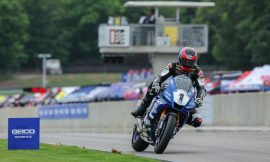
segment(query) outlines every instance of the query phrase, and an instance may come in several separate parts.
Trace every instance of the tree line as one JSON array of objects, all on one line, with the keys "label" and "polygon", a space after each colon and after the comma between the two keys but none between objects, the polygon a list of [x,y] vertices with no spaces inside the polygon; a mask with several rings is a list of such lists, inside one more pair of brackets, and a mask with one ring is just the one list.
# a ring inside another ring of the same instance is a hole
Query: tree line
[{"label": "tree line", "polygon": [[205,22],[209,25],[210,31],[210,52],[215,59],[219,62],[223,64],[230,69],[250,69],[254,66],[256,66],[270,63],[270,22],[269,24],[270,16],[270,0],[262,0],[258,1],[254,0],[232,0],[228,1],[224,0],[214,0],[216,6],[208,10],[203,10],[201,9],[197,10],[194,22]]},{"label": "tree line", "polygon": [[53,57],[60,59],[63,64],[71,64],[75,61],[87,63],[86,61],[98,57],[97,38],[98,25],[102,22],[106,22],[109,15],[117,16],[122,12],[122,6],[119,0],[102,0],[98,1],[94,0],[0,0],[0,69],[14,69],[21,67],[36,67],[41,63],[37,56],[40,53],[49,53],[53,54]]},{"label": "tree line", "polygon": [[[97,45],[97,39],[98,27],[100,23],[107,22],[108,16],[115,16],[124,15],[128,17],[129,22],[137,22],[141,9],[123,8],[122,4],[128,0],[28,0],[0,0],[0,69],[15,69],[21,67],[37,67],[40,61],[37,57],[38,53],[52,53],[54,58],[60,59],[63,64],[67,65],[85,63],[100,57]],[[217,5],[211,8],[189,9],[181,9],[181,17],[182,23],[199,23],[208,24],[209,28],[209,52],[201,58],[203,64],[210,65],[216,64],[225,66],[228,69],[249,69],[254,66],[270,63],[270,26],[269,22],[270,18],[270,0],[213,0]],[[173,15],[176,13],[169,9],[162,9],[162,12],[168,15]]]}]

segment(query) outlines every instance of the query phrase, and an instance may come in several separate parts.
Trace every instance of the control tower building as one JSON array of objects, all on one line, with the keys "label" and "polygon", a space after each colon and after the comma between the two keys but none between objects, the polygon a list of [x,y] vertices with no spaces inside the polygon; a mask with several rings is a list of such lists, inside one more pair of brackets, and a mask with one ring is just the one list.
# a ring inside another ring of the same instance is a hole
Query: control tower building
[{"label": "control tower building", "polygon": [[168,19],[164,19],[164,21],[158,21],[154,24],[131,24],[117,25],[101,24],[99,27],[98,44],[100,53],[104,56],[115,55],[148,54],[155,75],[160,73],[163,67],[165,67],[169,62],[177,60],[177,54],[182,47],[189,46],[195,48],[200,54],[208,52],[208,26],[205,24],[181,24],[180,18],[180,8],[214,7],[216,3],[210,2],[198,2],[176,1],[129,1],[124,4],[124,7],[151,8],[155,9],[155,17],[159,18],[159,8],[172,8],[175,12],[175,18]]}]

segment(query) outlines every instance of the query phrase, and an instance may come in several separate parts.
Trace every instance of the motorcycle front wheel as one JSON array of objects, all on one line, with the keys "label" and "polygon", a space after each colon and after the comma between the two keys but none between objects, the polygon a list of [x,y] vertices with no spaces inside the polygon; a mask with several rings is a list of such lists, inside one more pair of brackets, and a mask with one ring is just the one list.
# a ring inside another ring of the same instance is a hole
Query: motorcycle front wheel
[{"label": "motorcycle front wheel", "polygon": [[160,154],[164,152],[169,142],[172,137],[175,127],[176,120],[176,116],[171,114],[169,114],[164,122],[159,135],[156,140],[154,148],[155,153]]}]

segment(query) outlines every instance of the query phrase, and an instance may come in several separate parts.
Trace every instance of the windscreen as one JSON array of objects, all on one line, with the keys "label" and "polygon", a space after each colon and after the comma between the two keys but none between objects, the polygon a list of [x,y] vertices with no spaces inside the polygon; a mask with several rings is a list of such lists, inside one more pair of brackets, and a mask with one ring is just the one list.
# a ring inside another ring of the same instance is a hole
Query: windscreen
[{"label": "windscreen", "polygon": [[188,92],[188,91],[192,86],[192,82],[190,78],[186,76],[182,75],[178,76],[177,76],[173,79],[175,79],[176,87],[178,89],[182,89],[187,92]]}]

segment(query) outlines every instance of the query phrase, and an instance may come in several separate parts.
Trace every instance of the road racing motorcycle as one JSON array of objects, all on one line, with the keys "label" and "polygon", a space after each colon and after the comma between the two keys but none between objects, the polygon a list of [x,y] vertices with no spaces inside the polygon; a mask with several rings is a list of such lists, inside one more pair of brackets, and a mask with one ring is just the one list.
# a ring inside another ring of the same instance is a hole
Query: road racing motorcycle
[{"label": "road racing motorcycle", "polygon": [[[153,99],[149,107],[147,108],[145,116],[136,118],[136,123],[134,126],[132,138],[131,143],[134,150],[139,152],[143,151],[150,145],[154,146],[154,152],[160,154],[164,152],[169,142],[184,125],[187,122],[190,112],[194,111],[196,107],[195,99],[196,91],[194,87],[190,78],[184,75],[179,75],[174,77],[170,77],[162,84],[160,93]],[[145,122],[148,114],[151,119],[151,123],[146,126]]]}]

